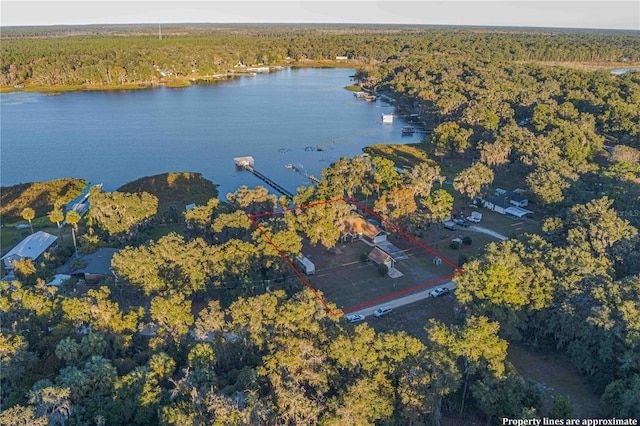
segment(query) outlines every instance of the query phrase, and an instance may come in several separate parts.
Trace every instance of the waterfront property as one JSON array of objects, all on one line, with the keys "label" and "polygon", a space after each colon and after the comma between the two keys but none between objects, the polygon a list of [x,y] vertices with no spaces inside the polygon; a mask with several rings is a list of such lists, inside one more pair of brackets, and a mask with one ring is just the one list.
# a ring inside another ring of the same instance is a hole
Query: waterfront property
[{"label": "waterfront property", "polygon": [[113,275],[111,268],[111,262],[113,257],[118,250],[115,248],[108,248],[104,247],[98,249],[96,252],[82,255],[80,258],[84,261],[82,267],[76,269],[71,266],[73,259],[55,270],[57,274],[64,274],[74,276],[79,276],[88,281],[97,281],[105,277]]},{"label": "waterfront property", "polygon": [[11,274],[14,269],[13,263],[21,260],[25,258],[30,258],[35,262],[56,242],[57,237],[42,231],[39,231],[26,237],[12,249],[1,258],[3,260],[6,274]]},{"label": "waterfront property", "polygon": [[375,225],[358,216],[354,216],[346,220],[343,226],[343,230],[342,235],[344,240],[349,237],[356,239],[363,239],[367,242],[373,245],[379,244],[387,239],[387,235],[386,232]]}]

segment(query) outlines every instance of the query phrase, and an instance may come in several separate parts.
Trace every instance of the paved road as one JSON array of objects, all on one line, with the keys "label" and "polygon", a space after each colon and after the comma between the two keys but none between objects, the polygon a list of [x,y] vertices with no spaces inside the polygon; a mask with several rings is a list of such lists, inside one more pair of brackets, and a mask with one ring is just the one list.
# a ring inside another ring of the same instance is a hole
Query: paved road
[{"label": "paved road", "polygon": [[432,296],[429,294],[434,288],[445,287],[454,290],[457,284],[450,280],[414,293],[396,299],[392,299],[376,305],[372,305],[362,309],[347,313],[350,314],[361,314],[366,317],[372,315],[374,311],[380,307],[387,306],[391,307],[393,309],[419,301]]}]

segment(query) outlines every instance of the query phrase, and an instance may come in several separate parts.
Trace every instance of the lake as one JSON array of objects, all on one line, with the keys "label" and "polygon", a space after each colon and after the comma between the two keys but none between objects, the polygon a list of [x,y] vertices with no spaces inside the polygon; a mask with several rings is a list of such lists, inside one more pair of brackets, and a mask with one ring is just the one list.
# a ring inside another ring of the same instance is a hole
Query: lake
[{"label": "lake", "polygon": [[397,119],[391,124],[382,124],[381,113],[394,113],[394,107],[380,101],[368,102],[357,98],[343,87],[352,84],[353,69],[289,69],[253,77],[244,77],[209,85],[197,85],[180,89],[166,88],[132,91],[69,92],[58,95],[18,92],[0,95],[1,141],[0,181],[2,186],[67,177],[83,178],[95,184],[102,183],[108,192],[140,177],[175,171],[198,172],[220,186],[220,198],[242,186],[266,185],[247,171],[236,170],[233,157],[254,156],[256,168],[294,194],[299,186],[311,184],[309,179],[285,167],[289,164],[300,164],[308,174],[319,176],[320,171],[341,157],[359,155],[365,146],[380,143],[403,143],[420,141],[421,135],[402,136],[401,129],[404,123]]}]

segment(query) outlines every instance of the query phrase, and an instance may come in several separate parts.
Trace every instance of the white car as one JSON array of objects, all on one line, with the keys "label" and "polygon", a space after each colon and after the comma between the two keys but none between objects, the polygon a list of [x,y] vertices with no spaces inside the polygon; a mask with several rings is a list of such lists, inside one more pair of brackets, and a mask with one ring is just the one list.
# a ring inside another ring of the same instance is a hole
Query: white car
[{"label": "white car", "polygon": [[380,317],[384,315],[388,314],[392,312],[392,308],[388,306],[386,306],[384,307],[379,308],[374,312],[374,316],[376,317]]},{"label": "white car", "polygon": [[451,291],[447,288],[443,287],[439,288],[437,288],[430,292],[430,295],[433,297],[438,297],[444,294],[446,294],[450,292]]},{"label": "white car", "polygon": [[365,320],[365,316],[360,314],[352,314],[346,316],[347,321],[354,323],[360,322]]}]

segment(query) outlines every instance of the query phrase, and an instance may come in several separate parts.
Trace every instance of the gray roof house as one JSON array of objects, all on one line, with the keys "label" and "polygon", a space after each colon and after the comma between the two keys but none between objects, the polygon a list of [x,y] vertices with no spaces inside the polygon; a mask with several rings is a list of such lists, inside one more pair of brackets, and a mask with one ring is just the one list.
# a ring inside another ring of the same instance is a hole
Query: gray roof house
[{"label": "gray roof house", "polygon": [[13,262],[18,261],[24,258],[30,258],[34,260],[38,259],[50,247],[54,244],[58,237],[52,235],[42,231],[39,231],[26,237],[12,249],[1,258],[7,271],[13,270]]},{"label": "gray roof house", "polygon": [[115,248],[99,248],[96,252],[79,256],[87,263],[84,267],[72,270],[70,267],[71,262],[68,262],[64,265],[56,269],[56,273],[60,274],[75,275],[83,275],[85,279],[96,279],[101,277],[113,275],[111,269],[111,261],[114,255],[119,250]]}]

